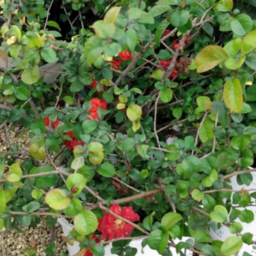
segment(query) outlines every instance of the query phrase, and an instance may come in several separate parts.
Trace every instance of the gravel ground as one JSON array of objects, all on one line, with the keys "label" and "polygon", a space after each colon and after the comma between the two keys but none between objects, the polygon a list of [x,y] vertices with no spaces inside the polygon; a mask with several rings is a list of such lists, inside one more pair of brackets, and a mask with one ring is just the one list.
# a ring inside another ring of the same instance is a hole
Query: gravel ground
[{"label": "gravel ground", "polygon": [[[50,240],[54,241],[57,249],[56,256],[60,255],[62,251],[63,252],[67,252],[67,247],[65,243],[62,238],[62,230],[60,224],[56,223],[54,228],[48,228],[44,219],[42,219],[40,223],[35,227],[20,227],[27,233],[18,233],[15,229],[0,232],[0,256],[19,256],[24,255],[23,250],[27,248],[35,247],[37,250],[37,256],[46,256],[45,250],[49,245]],[[10,145],[14,145],[15,143],[19,143],[19,151],[23,152],[28,150],[30,144],[30,140],[27,133],[22,134],[21,136],[13,131],[8,132],[8,138],[6,138],[5,133],[2,128],[0,135],[2,139],[0,143],[0,153],[5,154],[7,149]],[[26,157],[25,155],[22,155],[20,161],[22,162]]]}]

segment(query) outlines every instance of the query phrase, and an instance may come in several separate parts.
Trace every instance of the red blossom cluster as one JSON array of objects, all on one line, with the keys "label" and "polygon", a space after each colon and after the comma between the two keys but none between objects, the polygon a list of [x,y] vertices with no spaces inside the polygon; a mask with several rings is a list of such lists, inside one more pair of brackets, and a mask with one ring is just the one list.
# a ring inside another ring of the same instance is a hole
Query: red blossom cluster
[{"label": "red blossom cluster", "polygon": [[[101,238],[106,239],[112,240],[113,238],[129,237],[131,233],[134,228],[133,226],[120,219],[117,218],[110,213],[106,213],[105,210],[103,213],[104,217],[100,219],[99,218],[99,222],[98,231],[102,232]],[[117,204],[113,204],[110,208],[110,210],[114,212],[116,214],[132,222],[135,222],[140,220],[140,216],[134,212],[134,211],[132,207],[121,207]]]},{"label": "red blossom cluster", "polygon": [[131,60],[129,59],[133,59],[133,57],[130,52],[129,52],[126,50],[122,52],[117,55],[121,58],[119,59],[113,58],[113,60],[112,61],[108,61],[110,64],[111,62],[111,68],[114,69],[119,69],[121,68],[121,64],[123,60],[126,61]]},{"label": "red blossom cluster", "polygon": [[[179,50],[182,50],[185,46],[186,45],[190,42],[190,40],[191,36],[189,35],[188,34],[187,38],[184,43],[181,44]],[[174,42],[173,43],[173,48],[176,49],[178,48],[179,44],[180,43],[176,41]],[[179,39],[182,40],[182,37]]]},{"label": "red blossom cluster", "polygon": [[169,35],[170,30],[166,30],[168,29],[164,30],[163,34],[165,37],[168,33]]},{"label": "red blossom cluster", "polygon": [[76,139],[73,131],[70,131],[68,132],[63,133],[70,136],[69,137],[73,140],[64,140],[65,144],[68,149],[74,150],[74,147],[78,145],[79,145],[83,146],[84,144],[85,143]]},{"label": "red blossom cluster", "polygon": [[[93,256],[93,254],[88,248],[84,254],[84,256]],[[99,241],[101,240],[92,234],[91,237],[91,239],[95,241],[97,243],[101,242]],[[91,247],[91,244],[88,244],[88,247]],[[83,250],[81,247],[80,251]]]},{"label": "red blossom cluster", "polygon": [[[164,60],[160,61],[160,63],[164,71],[167,71],[168,68],[172,60],[173,59],[168,59],[170,60]],[[178,76],[179,72],[178,73],[177,69],[174,69],[173,71],[168,78],[170,79],[172,78],[176,78]],[[174,63],[177,64],[177,61]]]},{"label": "red blossom cluster", "polygon": [[87,111],[91,114],[86,118],[90,120],[93,119],[99,119],[98,112],[98,108],[100,108],[104,110],[107,110],[107,102],[105,100],[97,98],[94,98],[89,101],[90,103],[91,101],[92,107]]},{"label": "red blossom cluster", "polygon": [[54,122],[50,122],[49,118],[47,116],[45,119],[44,117],[44,122],[46,126],[49,126],[51,124],[52,127],[54,127],[58,125],[59,124],[59,120],[57,118]]},{"label": "red blossom cluster", "polygon": [[[92,89],[97,87],[97,83],[98,84],[93,78],[92,81],[91,85]],[[104,85],[103,90],[103,91],[97,91],[94,93],[98,94],[102,93],[102,92],[107,89],[106,88]]]}]

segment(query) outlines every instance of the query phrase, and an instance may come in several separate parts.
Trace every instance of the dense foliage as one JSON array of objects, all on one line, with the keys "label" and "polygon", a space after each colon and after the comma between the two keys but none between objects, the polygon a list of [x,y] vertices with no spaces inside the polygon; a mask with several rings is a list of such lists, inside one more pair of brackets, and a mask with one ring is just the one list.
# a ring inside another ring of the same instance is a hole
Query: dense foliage
[{"label": "dense foliage", "polygon": [[[114,241],[112,252],[119,255],[136,255],[137,250],[128,246],[133,238],[144,238],[142,245],[158,251],[162,255],[172,255],[169,247],[175,247],[178,254],[182,255],[185,248],[201,255],[232,255],[238,252],[244,244],[254,244],[252,233],[243,231],[242,223],[253,223],[255,214],[247,207],[255,205],[256,189],[245,189],[237,190],[230,185],[230,178],[236,177],[238,184],[247,186],[251,184],[255,170],[248,167],[253,166],[256,149],[256,84],[254,80],[256,67],[256,21],[238,7],[250,1],[236,1],[236,8],[232,0],[219,0],[100,1],[75,0],[51,1],[42,0],[31,1],[1,0],[0,4],[2,11],[0,62],[0,126],[3,140],[8,150],[0,155],[0,230],[13,228],[22,233],[22,226],[36,226],[43,215],[47,216],[47,225],[53,226],[58,217],[68,218],[74,225],[74,230],[65,238],[67,242],[79,241],[82,249],[77,255],[104,255],[104,245]],[[10,144],[8,133],[14,130],[19,137],[29,133],[30,147],[25,150],[18,143]],[[232,235],[223,241],[213,239],[209,232],[221,227],[228,227]],[[36,248],[28,248],[23,254],[30,255],[36,254]],[[47,252],[54,253],[54,245]],[[175,238],[184,240],[175,244]]]}]

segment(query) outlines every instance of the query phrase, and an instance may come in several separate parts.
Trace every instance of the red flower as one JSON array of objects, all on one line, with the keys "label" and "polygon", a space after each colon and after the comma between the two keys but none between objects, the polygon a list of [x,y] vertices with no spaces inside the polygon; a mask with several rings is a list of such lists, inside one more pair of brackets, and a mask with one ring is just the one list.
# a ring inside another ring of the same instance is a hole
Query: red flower
[{"label": "red flower", "polygon": [[112,61],[107,61],[112,64],[111,67],[111,68],[116,69],[120,69],[121,67],[122,59],[118,59],[114,58],[113,59]]},{"label": "red flower", "polygon": [[[160,63],[164,71],[168,71],[167,70],[172,60],[171,58],[170,60],[166,60],[160,61]],[[171,79],[169,78],[174,78],[178,76],[179,73],[178,72],[175,68],[168,78]],[[177,61],[174,63],[177,64]]]},{"label": "red flower", "polygon": [[[93,240],[97,243],[101,242],[99,241],[101,240],[92,234],[91,236],[91,240]],[[84,254],[84,256],[93,256],[92,252],[91,252],[88,248]],[[91,247],[91,244],[88,244],[88,247]],[[82,249],[81,247],[80,252]]]},{"label": "red flower", "polygon": [[78,145],[79,145],[83,146],[84,144],[84,142],[80,141],[75,138],[74,133],[73,131],[71,131],[63,133],[70,136],[69,137],[73,140],[69,141],[71,140],[64,140],[65,144],[68,149],[74,150],[74,147]]},{"label": "red flower", "polygon": [[57,118],[55,121],[51,123],[52,127],[54,127],[58,125],[59,124],[59,120]]},{"label": "red flower", "polygon": [[121,59],[122,60],[129,61],[127,60],[133,59],[133,57],[130,52],[129,52],[126,50],[118,54],[118,55]]},{"label": "red flower", "polygon": [[188,44],[190,41],[191,37],[192,36],[188,35],[186,40],[185,43],[186,44]]},{"label": "red flower", "polygon": [[164,30],[163,35],[165,36],[169,34],[170,30]]},{"label": "red flower", "polygon": [[86,118],[90,120],[91,119],[99,119],[98,112],[98,108],[100,108],[104,110],[108,109],[107,108],[107,102],[105,100],[97,98],[94,98],[89,101],[90,103],[91,101],[92,107],[87,111],[90,113],[92,113]]},{"label": "red flower", "polygon": [[50,125],[50,122],[48,117],[45,117],[44,120],[45,125],[48,126]]},{"label": "red flower", "polygon": [[57,119],[53,122],[50,122],[49,118],[47,116],[45,119],[44,117],[44,122],[46,126],[49,126],[50,124],[51,123],[51,126],[54,127],[58,125],[59,124],[59,120]]},{"label": "red flower", "polygon": [[[92,80],[91,87],[94,88],[98,87],[97,86],[97,83],[93,78]],[[96,94],[99,94],[103,92],[105,89],[106,91],[106,87],[104,85],[103,90],[103,91],[99,91],[95,91]]]},{"label": "red flower", "polygon": [[[101,234],[102,238],[111,240],[114,238],[129,237],[134,227],[120,219],[118,219],[109,213],[104,212],[103,213],[104,217],[100,219],[99,218],[99,223],[98,230],[103,233]],[[128,220],[133,222],[138,221],[140,220],[140,216],[134,212],[132,207],[121,207],[117,204],[113,204],[110,208],[110,210]]]}]

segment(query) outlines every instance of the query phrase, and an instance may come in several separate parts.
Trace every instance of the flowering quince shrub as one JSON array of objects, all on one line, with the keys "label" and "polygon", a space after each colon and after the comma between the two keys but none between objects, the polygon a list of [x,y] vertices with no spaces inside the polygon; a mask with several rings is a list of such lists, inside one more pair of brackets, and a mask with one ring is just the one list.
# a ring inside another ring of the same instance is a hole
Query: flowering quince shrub
[{"label": "flowering quince shrub", "polygon": [[[119,255],[136,255],[138,249],[128,246],[132,240],[138,238],[143,240],[142,247],[147,245],[161,255],[172,256],[171,247],[180,255],[184,255],[184,250],[189,250],[196,255],[233,255],[242,250],[243,245],[251,246],[255,243],[254,230],[248,232],[243,229],[243,222],[253,226],[255,217],[251,207],[255,206],[256,188],[245,189],[251,184],[255,170],[254,163],[256,148],[256,85],[255,81],[256,35],[255,21],[231,0],[218,0],[100,1],[64,0],[61,6],[58,1],[16,1],[6,0],[0,2],[2,14],[0,61],[0,114],[1,144],[7,149],[0,154],[0,230],[13,228],[23,233],[23,227],[36,226],[45,214],[48,227],[53,226],[59,216],[68,219],[75,227],[64,240],[69,244],[79,241],[81,250],[77,255],[104,256],[104,245],[113,242],[112,253]],[[7,137],[11,130],[18,136],[28,135],[30,145],[27,149],[18,143],[12,144]],[[224,227],[230,230],[229,238],[216,240],[209,231]],[[229,178],[235,178],[242,189],[232,188]],[[24,255],[36,255],[36,247],[25,249]],[[45,252],[54,254],[54,243]],[[168,139],[174,135],[177,139],[170,144]]]}]

